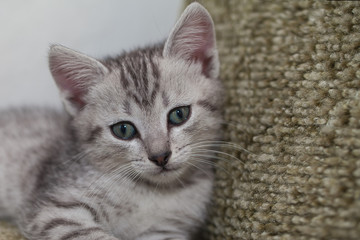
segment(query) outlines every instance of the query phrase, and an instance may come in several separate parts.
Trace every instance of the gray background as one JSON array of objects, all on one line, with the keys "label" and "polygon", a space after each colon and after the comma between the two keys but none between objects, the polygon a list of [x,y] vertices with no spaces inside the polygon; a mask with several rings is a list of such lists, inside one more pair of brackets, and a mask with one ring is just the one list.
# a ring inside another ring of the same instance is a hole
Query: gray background
[{"label": "gray background", "polygon": [[100,57],[119,53],[123,50],[129,49],[164,40],[179,16],[182,7],[181,0],[71,0],[61,1],[39,0],[30,1],[20,0],[2,0],[0,4],[0,108],[5,108],[11,106],[30,105],[61,106],[58,96],[58,92],[49,72],[47,62],[47,51],[51,43],[58,43],[82,52],[94,57]]}]

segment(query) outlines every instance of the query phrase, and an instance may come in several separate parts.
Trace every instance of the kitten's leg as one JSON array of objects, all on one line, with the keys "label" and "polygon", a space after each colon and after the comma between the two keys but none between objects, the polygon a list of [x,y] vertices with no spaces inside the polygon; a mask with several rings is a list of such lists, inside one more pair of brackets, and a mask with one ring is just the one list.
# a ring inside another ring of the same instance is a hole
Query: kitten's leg
[{"label": "kitten's leg", "polygon": [[20,219],[19,224],[26,238],[30,240],[119,240],[114,237],[104,229],[104,225],[95,209],[85,203],[80,203],[58,202],[50,205],[44,205],[29,211]]}]

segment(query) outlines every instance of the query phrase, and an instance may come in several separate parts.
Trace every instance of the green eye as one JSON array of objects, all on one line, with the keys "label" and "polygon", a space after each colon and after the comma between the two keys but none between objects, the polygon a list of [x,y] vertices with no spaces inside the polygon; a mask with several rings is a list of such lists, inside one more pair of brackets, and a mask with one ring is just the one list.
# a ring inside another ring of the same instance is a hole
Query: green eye
[{"label": "green eye", "polygon": [[133,138],[137,133],[136,129],[135,128],[131,123],[125,122],[120,122],[111,126],[111,129],[114,135],[119,138],[123,140],[129,140]]},{"label": "green eye", "polygon": [[173,125],[179,125],[185,122],[189,117],[190,112],[190,108],[189,106],[185,106],[183,107],[179,107],[174,109],[170,111],[169,116],[169,123]]}]

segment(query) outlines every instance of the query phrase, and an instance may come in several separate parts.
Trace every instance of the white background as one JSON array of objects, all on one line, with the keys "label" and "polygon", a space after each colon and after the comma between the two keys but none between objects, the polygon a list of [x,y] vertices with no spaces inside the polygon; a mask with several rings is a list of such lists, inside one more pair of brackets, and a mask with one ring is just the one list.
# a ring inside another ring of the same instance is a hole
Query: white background
[{"label": "white background", "polygon": [[63,0],[59,1],[47,0],[0,0],[0,108],[6,108],[11,106],[32,105],[61,107],[57,90],[48,69],[47,58],[47,52],[50,44],[58,43],[95,57],[102,57],[113,54],[117,54],[124,50],[164,40],[175,23],[181,12],[182,6],[182,0]]}]

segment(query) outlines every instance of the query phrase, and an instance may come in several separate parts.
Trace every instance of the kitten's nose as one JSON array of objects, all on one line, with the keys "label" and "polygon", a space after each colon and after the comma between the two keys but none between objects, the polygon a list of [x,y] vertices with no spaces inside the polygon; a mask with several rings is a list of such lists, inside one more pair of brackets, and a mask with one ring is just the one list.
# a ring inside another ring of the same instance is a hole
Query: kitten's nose
[{"label": "kitten's nose", "polygon": [[149,160],[153,162],[158,166],[164,167],[167,164],[172,152],[170,151],[157,155],[148,157]]}]

